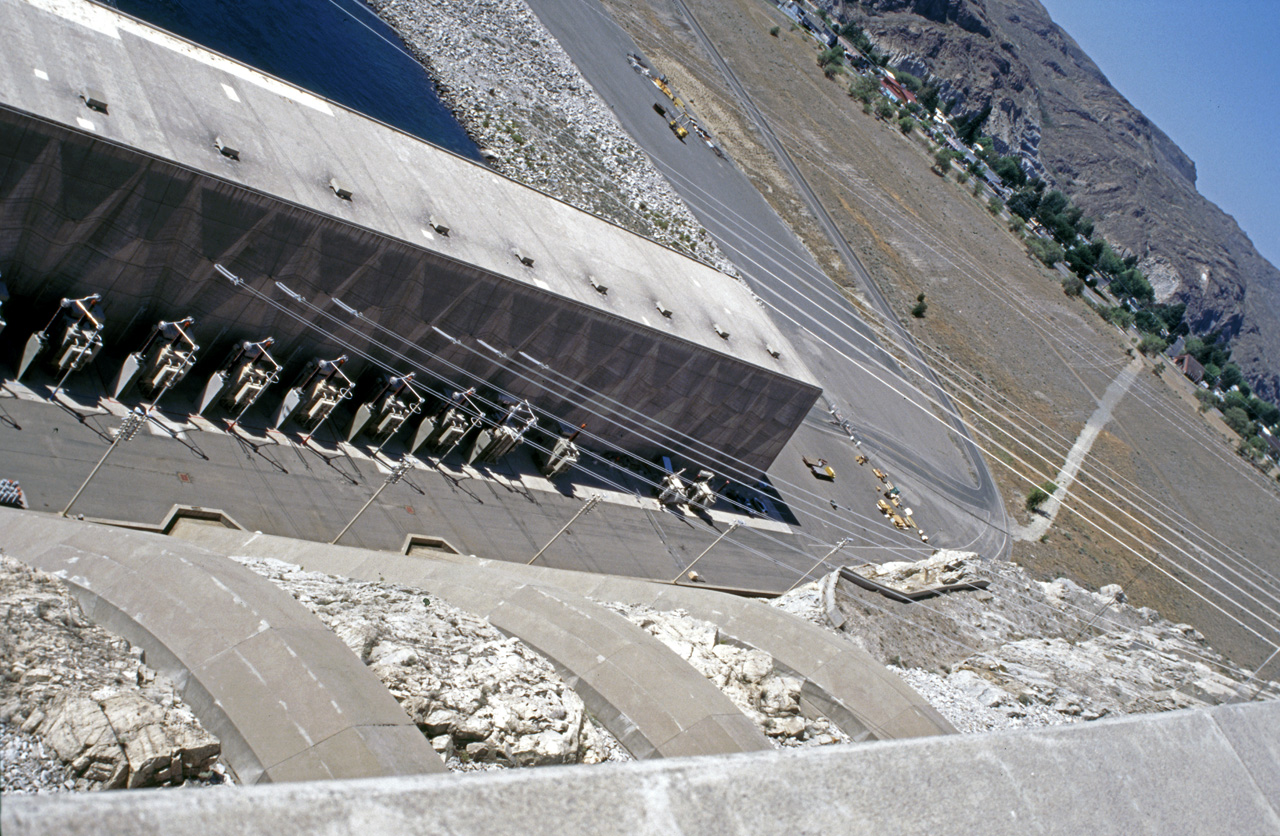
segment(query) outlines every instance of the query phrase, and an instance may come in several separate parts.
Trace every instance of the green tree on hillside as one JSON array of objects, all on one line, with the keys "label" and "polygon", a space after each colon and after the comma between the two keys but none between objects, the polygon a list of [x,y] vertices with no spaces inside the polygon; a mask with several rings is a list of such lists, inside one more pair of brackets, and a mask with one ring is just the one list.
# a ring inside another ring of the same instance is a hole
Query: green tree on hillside
[{"label": "green tree on hillside", "polygon": [[1242,407],[1229,407],[1223,411],[1224,420],[1230,428],[1243,438],[1253,434],[1252,429],[1252,423],[1249,419],[1247,412]]},{"label": "green tree on hillside", "polygon": [[1272,427],[1280,423],[1280,407],[1270,402],[1255,398],[1250,401],[1250,411],[1261,424],[1268,427]]},{"label": "green tree on hillside", "polygon": [[822,69],[825,75],[829,78],[834,77],[836,74],[844,71],[844,52],[843,47],[837,46],[826,49],[820,52],[817,58],[817,63]]},{"label": "green tree on hillside", "polygon": [[997,156],[990,164],[993,172],[1008,186],[1012,188],[1019,188],[1025,185],[1027,178],[1024,170],[1015,156]]},{"label": "green tree on hillside", "polygon": [[955,131],[957,136],[965,145],[970,146],[974,144],[980,135],[981,130],[993,108],[989,104],[966,119],[962,119],[956,124]]},{"label": "green tree on hillside", "polygon": [[880,85],[878,79],[872,75],[858,75],[850,85],[849,90],[849,95],[854,98],[865,103],[869,103],[878,92]]},{"label": "green tree on hillside", "polygon": [[1027,243],[1028,250],[1046,266],[1051,267],[1063,259],[1064,254],[1060,245],[1053,241],[1033,236]]},{"label": "green tree on hillside", "polygon": [[1234,363],[1228,362],[1222,367],[1222,371],[1218,381],[1219,388],[1228,389],[1243,382],[1243,375],[1240,368]]},{"label": "green tree on hillside", "polygon": [[936,84],[930,83],[922,90],[918,96],[918,100],[928,116],[932,116],[938,106],[940,91]]},{"label": "green tree on hillside", "polygon": [[1154,334],[1146,334],[1142,338],[1138,346],[1139,351],[1147,355],[1158,355],[1166,349],[1168,344],[1164,339]]}]

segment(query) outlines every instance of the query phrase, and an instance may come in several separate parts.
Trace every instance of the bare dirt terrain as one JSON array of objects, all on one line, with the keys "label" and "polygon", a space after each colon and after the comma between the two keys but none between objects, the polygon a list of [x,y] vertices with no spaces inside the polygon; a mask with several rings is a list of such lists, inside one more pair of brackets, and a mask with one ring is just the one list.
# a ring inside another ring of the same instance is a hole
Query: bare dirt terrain
[{"label": "bare dirt terrain", "polygon": [[[688,0],[691,10],[749,92],[902,320],[914,334],[962,409],[998,480],[1011,514],[1026,522],[1025,498],[1032,487],[1052,479],[1110,381],[1132,360],[1130,338],[1104,322],[1081,301],[1062,294],[1060,275],[1033,261],[1016,235],[962,184],[931,171],[931,153],[922,139],[864,112],[847,93],[849,77],[825,78],[816,63],[817,45],[764,0]],[[1258,665],[1273,649],[1280,606],[1272,576],[1277,570],[1280,504],[1275,484],[1244,463],[1185,398],[1168,388],[1149,361],[1093,447],[1065,507],[1042,541],[1016,544],[1013,557],[1041,579],[1066,575],[1089,587],[1122,583],[1134,604],[1155,607],[1171,619],[1193,623],[1220,650],[1243,665]],[[799,234],[835,282],[852,283],[791,185],[669,0],[624,4],[608,0],[605,4],[659,71],[665,73],[719,142]],[[908,314],[921,292],[929,304],[923,319]]]}]

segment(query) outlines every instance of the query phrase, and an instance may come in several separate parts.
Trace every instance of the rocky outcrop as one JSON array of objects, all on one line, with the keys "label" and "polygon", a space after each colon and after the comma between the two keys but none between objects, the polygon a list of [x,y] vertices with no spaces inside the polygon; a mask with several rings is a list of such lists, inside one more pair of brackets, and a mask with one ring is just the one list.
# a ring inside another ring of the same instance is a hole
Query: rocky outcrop
[{"label": "rocky outcrop", "polygon": [[562,681],[549,662],[517,639],[504,636],[483,619],[467,614],[420,590],[388,584],[359,582],[304,570],[292,564],[270,559],[236,558],[251,569],[278,584],[321,619],[377,675],[454,771],[626,760],[631,758],[614,737],[588,716],[580,698]]},{"label": "rocky outcrop", "polygon": [[[13,737],[4,751],[36,759],[24,772],[29,779],[32,768],[48,778],[32,782],[32,788],[103,789],[180,785],[190,780],[219,783],[224,773],[218,761],[220,746],[178,698],[174,684],[145,665],[140,651],[88,621],[61,581],[6,556],[0,556],[0,719],[41,741],[36,747],[29,738]],[[44,762],[52,754],[68,768],[60,776]]]},{"label": "rocky outcrop", "polygon": [[433,76],[443,99],[499,172],[731,273],[733,268],[692,213],[629,135],[551,35],[522,0],[444,0],[428,3],[417,0],[371,0],[370,5],[393,27]]},{"label": "rocky outcrop", "polygon": [[[884,663],[895,666],[900,675],[961,731],[971,732],[1095,719],[1106,716],[1218,705],[1236,696],[1250,676],[1214,651],[1193,627],[1164,620],[1155,610],[1129,605],[1119,584],[1091,592],[1066,579],[1038,583],[1013,562],[979,559],[971,553],[941,550],[926,560],[857,567],[857,571],[886,585],[905,590],[977,580],[990,582],[986,590],[955,591],[920,603],[902,604],[835,578],[834,603],[843,634]],[[777,604],[801,616],[830,626],[827,610],[817,607],[821,586],[815,582],[783,597]],[[1266,691],[1280,693],[1280,684],[1265,683]],[[1249,684],[1250,696],[1261,683]]]},{"label": "rocky outcrop", "polygon": [[956,101],[956,113],[970,114],[992,105],[986,129],[1002,153],[1019,152],[1042,174],[1074,198],[1108,239],[1138,256],[1160,297],[1188,302],[1188,320],[1199,333],[1221,328],[1232,338],[1236,359],[1260,393],[1274,400],[1280,397],[1280,270],[1264,259],[1232,218],[1196,191],[1196,166],[1176,144],[1119,93],[1071,37],[1056,25],[1037,0],[832,0],[836,16],[861,23],[880,49],[891,55],[891,64],[919,75],[931,73],[942,82],[942,101]]},{"label": "rocky outcrop", "polygon": [[745,648],[723,641],[715,624],[695,619],[681,611],[660,611],[640,605],[604,601],[605,605],[652,635],[710,680],[778,746],[806,746],[848,742],[848,736],[827,718],[813,712],[801,700],[802,681],[775,668],[773,657],[762,651]]}]

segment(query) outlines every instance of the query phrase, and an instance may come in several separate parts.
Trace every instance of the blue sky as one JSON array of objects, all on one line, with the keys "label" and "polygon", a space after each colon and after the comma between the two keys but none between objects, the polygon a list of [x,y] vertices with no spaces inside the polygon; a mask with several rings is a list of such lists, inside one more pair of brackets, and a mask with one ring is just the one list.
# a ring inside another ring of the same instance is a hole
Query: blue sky
[{"label": "blue sky", "polygon": [[1041,0],[1056,23],[1069,33],[1102,70],[1114,86],[1178,144],[1197,164],[1199,191],[1235,218],[1262,254],[1280,267],[1280,97],[1280,0]]}]

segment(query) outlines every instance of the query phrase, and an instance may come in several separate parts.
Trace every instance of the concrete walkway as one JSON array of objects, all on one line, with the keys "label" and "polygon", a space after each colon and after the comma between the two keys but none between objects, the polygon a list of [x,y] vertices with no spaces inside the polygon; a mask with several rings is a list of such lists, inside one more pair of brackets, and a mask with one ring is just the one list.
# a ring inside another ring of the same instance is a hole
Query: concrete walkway
[{"label": "concrete walkway", "polygon": [[[626,624],[625,633],[644,646],[656,640],[592,601],[612,601],[646,605],[662,611],[679,610],[714,624],[731,641],[769,653],[777,665],[803,680],[802,698],[856,740],[912,737],[955,732],[950,724],[893,672],[843,638],[760,602],[704,589],[454,555],[435,559],[316,544],[209,527],[174,530],[222,553],[272,557],[341,576],[388,580],[434,590],[456,605],[489,617],[496,628],[523,638],[565,669],[566,677],[582,677],[581,660],[561,642],[600,642]],[[557,611],[570,619],[561,623],[549,622],[555,612],[547,611],[533,620],[512,618],[514,607]],[[602,720],[607,706],[589,706]],[[626,688],[615,699],[640,696]],[[670,743],[659,754],[675,754]],[[593,665],[594,653],[584,660]],[[627,738],[610,728],[625,743]],[[682,746],[681,753],[695,753]]]},{"label": "concrete walkway", "polygon": [[704,676],[654,638],[619,615],[585,598],[550,587],[542,588],[522,583],[500,568],[472,566],[211,527],[193,526],[175,529],[175,536],[191,538],[205,547],[226,555],[275,558],[313,570],[361,580],[397,583],[431,592],[460,608],[488,619],[497,630],[517,637],[546,657],[580,696],[590,712],[637,758],[738,753],[772,748],[753,722]]},{"label": "concrete walkway", "polygon": [[222,741],[224,760],[243,784],[444,772],[444,764],[383,685],[327,627],[280,588],[234,562],[176,538],[71,520],[40,513],[0,509],[0,549],[11,556],[65,580],[91,620],[144,649],[148,663],[171,677],[200,721]]},{"label": "concrete walkway", "polygon": [[982,735],[957,735],[849,746],[623,764],[613,768],[562,767],[489,773],[248,788],[238,792],[133,792],[5,797],[0,823],[6,836],[86,836],[101,833],[198,833],[202,836],[502,836],[546,833],[558,836],[772,836],[794,834],[935,836],[939,834],[1132,836],[1138,834],[1274,834],[1280,832],[1280,705],[1266,702]]},{"label": "concrete walkway", "polygon": [[1062,467],[1053,480],[1058,488],[1041,507],[1030,524],[1025,526],[1011,522],[1010,529],[1016,539],[1022,541],[1035,541],[1045,534],[1055,519],[1066,497],[1096,438],[1111,419],[1114,409],[1130,388],[1144,364],[1141,357],[1136,357],[1110,384],[1070,450]]}]

